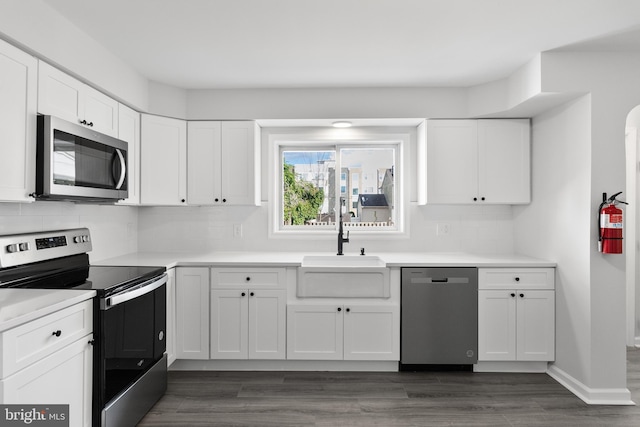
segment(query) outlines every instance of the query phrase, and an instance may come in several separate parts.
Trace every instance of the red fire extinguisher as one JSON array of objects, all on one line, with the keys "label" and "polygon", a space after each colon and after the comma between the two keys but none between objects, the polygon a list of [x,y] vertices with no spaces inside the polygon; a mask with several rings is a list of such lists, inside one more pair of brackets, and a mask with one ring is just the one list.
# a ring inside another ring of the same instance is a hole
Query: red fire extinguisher
[{"label": "red fire extinguisher", "polygon": [[598,248],[599,252],[611,254],[621,254],[623,251],[623,211],[615,206],[619,203],[628,204],[615,198],[623,192],[618,192],[607,199],[606,193],[603,193],[603,201],[599,207],[598,225],[599,229],[599,233]]}]

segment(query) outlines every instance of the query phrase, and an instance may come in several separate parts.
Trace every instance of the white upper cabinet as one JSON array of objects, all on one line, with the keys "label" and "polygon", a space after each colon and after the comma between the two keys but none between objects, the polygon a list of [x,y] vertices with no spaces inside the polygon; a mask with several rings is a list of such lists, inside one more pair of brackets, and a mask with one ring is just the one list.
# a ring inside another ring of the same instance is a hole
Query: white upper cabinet
[{"label": "white upper cabinet", "polygon": [[186,121],[145,114],[141,114],[141,121],[140,196],[141,204],[150,205],[186,205],[187,187],[187,125]]},{"label": "white upper cabinet", "polygon": [[79,123],[97,131],[118,138],[118,102],[111,98],[44,62],[39,61],[38,84],[38,112],[45,115],[53,115],[75,123]]},{"label": "white upper cabinet", "polygon": [[35,191],[35,158],[37,87],[37,60],[33,57],[10,45],[0,39],[0,114],[2,118],[0,122],[0,169],[4,175],[0,183],[0,201],[15,201],[22,202],[35,200],[29,195]]},{"label": "white upper cabinet", "polygon": [[127,158],[128,194],[128,198],[117,203],[122,204],[129,204],[136,205],[140,203],[140,114],[127,106],[120,104],[119,109],[118,128],[119,126],[118,138],[128,143]]},{"label": "white upper cabinet", "polygon": [[256,123],[252,121],[196,121],[188,123],[188,203],[196,205],[260,205],[259,169],[260,163],[259,129]]},{"label": "white upper cabinet", "polygon": [[419,203],[424,204],[471,204],[478,203],[501,204],[522,204],[530,202],[530,125],[528,119],[488,119],[484,120],[428,120],[426,126],[426,138],[419,140],[419,157],[420,167],[424,169],[420,175]]}]

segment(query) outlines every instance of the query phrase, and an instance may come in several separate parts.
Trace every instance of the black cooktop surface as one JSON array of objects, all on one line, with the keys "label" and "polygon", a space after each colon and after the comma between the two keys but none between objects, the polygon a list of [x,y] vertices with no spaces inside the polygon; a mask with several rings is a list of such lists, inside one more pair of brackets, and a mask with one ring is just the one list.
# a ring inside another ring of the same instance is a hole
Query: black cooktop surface
[{"label": "black cooktop surface", "polygon": [[87,254],[78,255],[9,268],[0,270],[0,288],[9,287],[59,289],[79,289],[96,290],[99,296],[107,296],[161,275],[166,271],[165,267],[97,266],[89,266]]}]

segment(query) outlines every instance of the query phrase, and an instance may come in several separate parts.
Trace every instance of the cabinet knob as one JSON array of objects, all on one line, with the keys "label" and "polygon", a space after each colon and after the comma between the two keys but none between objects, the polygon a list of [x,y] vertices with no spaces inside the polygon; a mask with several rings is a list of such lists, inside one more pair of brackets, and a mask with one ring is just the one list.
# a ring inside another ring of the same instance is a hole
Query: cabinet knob
[{"label": "cabinet knob", "polygon": [[215,198],[214,201],[217,202],[219,201],[219,198]]},{"label": "cabinet knob", "polygon": [[89,340],[88,343],[88,344],[93,346],[94,344],[95,346],[95,340],[91,339],[93,340]]},{"label": "cabinet knob", "polygon": [[511,293],[510,295],[511,297],[515,297],[516,296],[515,293]]},{"label": "cabinet knob", "polygon": [[79,123],[85,125],[87,124],[87,121],[85,120],[79,120]]},{"label": "cabinet knob", "polygon": [[481,200],[484,201],[485,201],[485,197],[482,197]]},{"label": "cabinet knob", "polygon": [[524,294],[522,293],[521,293],[518,295],[522,298],[524,298]]},{"label": "cabinet knob", "polygon": [[477,201],[478,200],[476,196],[475,198],[474,196],[473,201]]},{"label": "cabinet knob", "polygon": [[246,294],[247,293],[243,292],[241,294],[242,297],[246,296]]},{"label": "cabinet knob", "polygon": [[255,294],[256,293],[252,292],[251,291],[250,296],[254,296]]},{"label": "cabinet knob", "polygon": [[53,332],[52,331],[52,336],[60,337],[62,333],[62,331],[61,330],[57,330]]},{"label": "cabinet knob", "polygon": [[181,199],[181,202],[184,203],[187,201],[185,199]]},{"label": "cabinet knob", "polygon": [[346,308],[346,312],[350,312],[350,308]]},{"label": "cabinet knob", "polygon": [[223,198],[222,201],[224,203],[226,203],[227,199],[226,201],[226,198]]},{"label": "cabinet knob", "polygon": [[519,277],[515,277],[515,281],[518,282],[520,281],[520,278]]},{"label": "cabinet knob", "polygon": [[93,127],[94,123],[93,125],[93,122],[90,122],[86,124],[89,125],[87,126]]},{"label": "cabinet knob", "polygon": [[341,312],[342,310],[341,306],[340,308],[339,306],[337,309],[338,312]]},{"label": "cabinet knob", "polygon": [[246,277],[246,281],[250,281],[252,279],[250,277]]}]

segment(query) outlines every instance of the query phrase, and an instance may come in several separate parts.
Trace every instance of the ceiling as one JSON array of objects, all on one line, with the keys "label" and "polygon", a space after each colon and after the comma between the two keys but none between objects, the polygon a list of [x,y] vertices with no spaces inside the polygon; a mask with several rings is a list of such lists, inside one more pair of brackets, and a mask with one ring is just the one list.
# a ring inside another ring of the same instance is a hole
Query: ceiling
[{"label": "ceiling", "polygon": [[467,87],[506,77],[538,53],[555,49],[640,51],[640,1],[635,0],[173,0],[43,0],[109,50],[150,80],[186,89],[243,88],[416,87],[448,86]]}]

